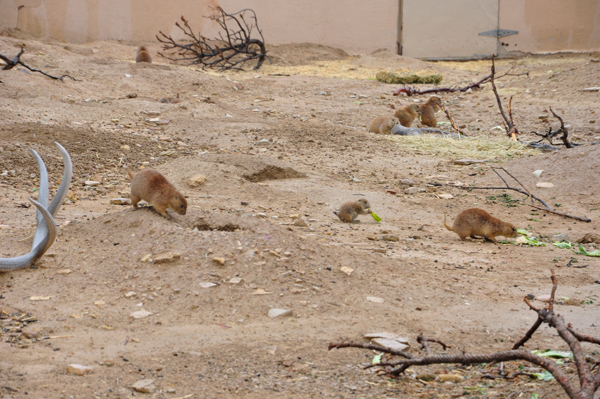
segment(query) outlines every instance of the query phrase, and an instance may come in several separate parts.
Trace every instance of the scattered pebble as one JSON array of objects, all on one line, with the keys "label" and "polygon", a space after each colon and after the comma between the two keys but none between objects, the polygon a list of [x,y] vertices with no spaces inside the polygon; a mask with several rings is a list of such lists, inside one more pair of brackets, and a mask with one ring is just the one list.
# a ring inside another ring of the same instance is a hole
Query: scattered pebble
[{"label": "scattered pebble", "polygon": [[110,200],[110,204],[113,205],[131,205],[131,199],[129,198],[114,198]]},{"label": "scattered pebble", "polygon": [[145,318],[153,314],[152,313],[152,312],[141,310],[142,311],[137,311],[130,314],[130,318],[131,317],[135,319],[140,319]]},{"label": "scattered pebble", "polygon": [[154,264],[169,263],[173,262],[177,260],[181,257],[179,253],[173,252],[167,252],[165,253],[161,253],[154,256],[153,261]]},{"label": "scattered pebble", "polygon": [[534,175],[534,176],[539,178],[543,172],[545,170],[537,170],[531,173]]},{"label": "scattered pebble", "polygon": [[152,383],[155,382],[151,379],[144,379],[146,380],[142,380],[135,382],[132,386],[133,390],[143,393],[151,393],[155,392],[156,388],[156,386]]},{"label": "scattered pebble", "polygon": [[199,286],[200,285],[203,288],[209,288],[217,286],[217,284],[212,282],[200,282]]},{"label": "scattered pebble", "polygon": [[378,303],[380,304],[385,302],[385,300],[383,298],[371,296],[367,296],[366,299],[366,300],[374,303]]},{"label": "scattered pebble", "polygon": [[193,188],[198,187],[204,184],[206,180],[205,176],[201,174],[197,174],[189,178],[187,182],[188,186]]},{"label": "scattered pebble", "polygon": [[341,271],[349,276],[353,273],[354,269],[353,269],[349,267],[344,266],[340,268]]},{"label": "scattered pebble", "polygon": [[219,264],[223,266],[224,264],[225,266],[225,259],[221,257],[214,257],[213,256],[212,261]]},{"label": "scattered pebble", "polygon": [[243,281],[243,279],[238,277],[234,277],[229,280],[229,283],[237,285],[238,284],[242,283]]},{"label": "scattered pebble", "polygon": [[293,311],[291,310],[280,309],[276,308],[273,308],[269,310],[268,315],[270,318],[283,317],[288,317],[293,315]]},{"label": "scattered pebble", "polygon": [[536,185],[536,187],[543,188],[550,188],[554,187],[553,183],[547,182],[538,182]]},{"label": "scattered pebble", "polygon": [[69,364],[66,369],[68,373],[76,375],[82,376],[92,371],[93,367],[76,364]]},{"label": "scattered pebble", "polygon": [[393,235],[385,235],[381,238],[386,241],[397,242],[400,240],[399,236]]}]

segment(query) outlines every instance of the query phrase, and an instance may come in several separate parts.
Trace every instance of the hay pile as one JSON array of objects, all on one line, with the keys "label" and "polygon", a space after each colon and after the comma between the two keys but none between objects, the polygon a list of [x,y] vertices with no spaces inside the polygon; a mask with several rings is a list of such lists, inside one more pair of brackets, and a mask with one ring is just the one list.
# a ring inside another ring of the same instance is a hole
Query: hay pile
[{"label": "hay pile", "polygon": [[381,82],[391,84],[438,84],[442,82],[443,76],[439,74],[426,74],[404,73],[399,74],[391,72],[385,71],[381,71],[376,74],[376,79]]},{"label": "hay pile", "polygon": [[472,158],[486,160],[501,160],[507,158],[513,158],[533,156],[542,153],[539,150],[527,147],[526,145],[504,138],[470,137],[464,137],[457,139],[436,136],[425,135],[421,136],[385,136],[401,149],[410,152],[420,155],[432,155],[449,158]]}]

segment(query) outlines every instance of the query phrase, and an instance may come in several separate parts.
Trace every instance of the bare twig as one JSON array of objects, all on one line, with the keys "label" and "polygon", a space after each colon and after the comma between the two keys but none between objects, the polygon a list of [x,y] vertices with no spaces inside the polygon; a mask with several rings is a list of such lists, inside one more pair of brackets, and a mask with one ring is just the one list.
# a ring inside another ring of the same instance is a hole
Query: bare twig
[{"label": "bare twig", "polygon": [[8,58],[0,53],[0,58],[7,64],[1,70],[9,70],[13,68],[17,65],[20,65],[29,70],[33,72],[37,72],[42,74],[54,80],[59,80],[63,82],[65,77],[71,78],[74,82],[78,80],[67,74],[63,74],[62,76],[58,77],[49,74],[43,71],[29,66],[19,59],[24,52],[24,46],[22,46],[21,49],[17,55],[11,59]]},{"label": "bare twig", "polygon": [[[532,203],[531,207],[550,213],[585,222],[590,223],[591,219],[584,217],[573,216],[565,213],[562,213],[551,210],[547,203],[542,200],[538,197],[532,194],[511,174],[504,168],[500,168],[510,176],[526,190],[522,190],[518,188],[511,187],[505,179],[500,175],[496,169],[492,167],[492,169],[501,180],[505,183],[506,187],[492,187],[470,186],[462,186],[463,189],[489,189],[510,190],[518,192],[528,196],[528,197],[532,198]],[[544,207],[537,206],[533,204],[533,199],[534,199],[541,203]]]},{"label": "bare twig", "polygon": [[[409,87],[405,86],[401,88],[396,90],[393,94],[395,96],[399,95],[400,93],[404,93],[408,96],[429,94],[430,93],[457,92],[465,92],[470,89],[474,89],[479,88],[484,84],[490,82],[492,75],[490,74],[485,77],[479,81],[468,85],[463,87],[451,87],[435,88],[423,90],[418,90],[414,87]],[[501,78],[505,76],[522,76],[524,75],[529,76],[529,72],[516,74],[515,73],[511,73],[514,68],[514,65],[505,73],[497,77],[497,79]]]},{"label": "bare twig", "polygon": [[[190,65],[200,65],[204,68],[218,68],[222,70],[242,70],[245,63],[252,60],[257,60],[257,63],[253,69],[259,69],[265,60],[270,59],[267,55],[262,32],[258,26],[256,15],[253,10],[247,9],[231,14],[226,13],[221,7],[216,7],[214,15],[208,17],[218,23],[222,30],[219,34],[219,38],[209,39],[199,34],[195,34],[188,21],[182,16],[183,27],[178,21],[176,25],[192,43],[185,44],[178,42],[171,36],[160,31],[156,37],[163,45],[163,51],[175,51],[175,56],[168,56],[160,53],[158,54],[172,61],[182,61]],[[252,38],[254,29],[261,39]]]},{"label": "bare twig", "polygon": [[512,138],[512,139],[516,141],[516,136],[519,132],[512,121],[512,114],[510,120],[506,115],[503,108],[502,103],[496,88],[495,81],[495,75],[496,71],[495,68],[495,58],[493,54],[491,58],[492,61],[490,82],[495,96],[497,101],[500,113],[504,121],[505,128],[508,136]]},{"label": "bare twig", "polygon": [[[531,200],[532,205],[534,205],[534,202],[531,194],[523,184],[507,170],[503,167],[501,167],[502,170],[511,177],[527,192],[528,196]],[[502,178],[497,172],[495,168],[492,167],[492,168],[496,173],[498,176]],[[505,180],[503,179],[502,179],[503,181]]]},{"label": "bare twig", "polygon": [[[525,297],[525,302],[538,314],[538,318],[533,326],[521,340],[514,345],[513,350],[486,354],[472,354],[468,353],[440,355],[432,355],[428,344],[429,340],[420,333],[417,339],[427,351],[427,356],[421,357],[413,357],[405,352],[401,352],[404,359],[383,362],[369,367],[381,367],[389,376],[397,376],[406,370],[409,366],[453,363],[464,364],[496,363],[508,361],[523,360],[542,367],[551,373],[571,399],[591,399],[596,391],[600,386],[600,372],[592,373],[582,349],[580,341],[590,342],[600,344],[598,339],[574,333],[570,325],[566,325],[562,317],[554,313],[553,307],[554,297],[557,287],[557,281],[554,271],[552,271],[552,290],[550,302],[545,308],[537,309]],[[548,358],[536,355],[529,351],[519,349],[532,335],[542,323],[546,323],[557,330],[560,336],[570,346],[578,372],[579,384],[570,378],[558,363]],[[358,347],[373,349],[374,345],[349,343],[341,343],[339,344],[330,344],[328,348]],[[503,376],[503,364],[500,364],[499,374]],[[511,378],[525,374],[518,372]],[[488,374],[488,378],[496,378]]]},{"label": "bare twig", "polygon": [[446,109],[441,102],[438,102],[438,104],[441,110],[445,113],[449,120],[452,126],[460,135],[464,135],[464,134],[457,126],[452,118],[450,114]]}]

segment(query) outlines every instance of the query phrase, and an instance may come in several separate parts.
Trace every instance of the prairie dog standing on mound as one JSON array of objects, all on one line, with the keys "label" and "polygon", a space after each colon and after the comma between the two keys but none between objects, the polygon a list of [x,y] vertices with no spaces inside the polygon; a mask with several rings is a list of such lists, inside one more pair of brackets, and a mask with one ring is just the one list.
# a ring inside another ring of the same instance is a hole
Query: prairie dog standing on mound
[{"label": "prairie dog standing on mound", "polygon": [[397,109],[394,115],[399,121],[402,126],[409,127],[411,126],[413,120],[418,117],[420,110],[419,106],[415,104],[412,104],[402,108]]},{"label": "prairie dog standing on mound", "polygon": [[340,220],[344,222],[351,223],[356,223],[360,221],[355,220],[359,214],[371,214],[370,206],[369,202],[365,199],[360,199],[354,202],[349,202],[343,203],[338,211],[334,211],[334,214],[338,216]]},{"label": "prairie dog standing on mound", "polygon": [[369,127],[369,131],[371,132],[385,134],[389,134],[394,126],[400,122],[395,118],[388,117],[384,116],[379,116],[372,120]]},{"label": "prairie dog standing on mound", "polygon": [[444,219],[443,224],[447,229],[456,233],[460,236],[460,239],[464,241],[466,237],[477,238],[474,236],[480,236],[489,241],[496,243],[495,237],[500,235],[506,237],[517,237],[517,231],[515,226],[509,223],[505,222],[493,217],[484,210],[476,208],[472,208],[464,211],[457,215],[455,219],[452,228],[446,224],[446,213],[444,213]]},{"label": "prairie dog standing on mound", "polygon": [[134,175],[131,170],[127,169],[128,174],[132,180],[131,183],[131,193],[130,197],[132,202],[133,208],[137,209],[138,202],[143,199],[153,206],[156,211],[168,219],[171,219],[165,209],[169,208],[181,215],[185,215],[187,208],[187,202],[183,195],[175,189],[173,185],[167,181],[165,177],[157,171],[153,169],[144,169]]},{"label": "prairie dog standing on mound", "polygon": [[432,96],[426,103],[420,106],[421,123],[426,126],[431,127],[437,127],[437,119],[435,113],[440,110],[441,99],[436,96]]},{"label": "prairie dog standing on mound", "polygon": [[136,63],[146,62],[144,63],[152,63],[152,58],[147,49],[145,46],[140,46],[137,51],[136,58],[135,57]]}]

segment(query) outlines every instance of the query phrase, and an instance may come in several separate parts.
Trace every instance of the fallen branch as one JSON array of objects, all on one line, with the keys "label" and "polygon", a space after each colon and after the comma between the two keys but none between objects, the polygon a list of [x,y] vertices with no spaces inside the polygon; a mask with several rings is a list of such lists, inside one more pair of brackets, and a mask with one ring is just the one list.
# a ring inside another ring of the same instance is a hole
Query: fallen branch
[{"label": "fallen branch", "polygon": [[[252,60],[257,60],[257,65],[252,69],[257,70],[268,57],[262,32],[258,26],[256,15],[252,9],[245,9],[229,15],[220,7],[215,8],[216,13],[208,18],[218,23],[224,32],[219,34],[219,38],[210,39],[195,33],[186,19],[182,16],[183,27],[177,21],[176,26],[183,31],[184,35],[191,39],[191,43],[183,44],[176,41],[171,35],[167,35],[160,31],[156,38],[162,43],[165,51],[175,51],[179,58],[158,53],[163,57],[176,62],[182,61],[192,65],[200,65],[204,68],[219,68],[219,70],[242,70],[245,63]],[[255,29],[261,39],[251,38]],[[249,18],[244,15],[250,14]]]},{"label": "fallen branch", "polygon": [[[375,350],[392,354],[401,353],[404,358],[393,362],[384,362],[374,365],[369,365],[364,368],[381,367],[388,376],[396,377],[402,373],[411,366],[456,363],[464,365],[522,360],[544,368],[551,373],[571,399],[592,399],[596,390],[600,387],[600,371],[593,372],[586,360],[588,358],[583,352],[580,342],[588,342],[600,344],[600,340],[592,337],[583,336],[573,332],[570,324],[566,325],[562,316],[554,313],[554,297],[557,287],[556,275],[552,269],[552,291],[550,300],[546,308],[538,309],[531,305],[525,296],[525,302],[538,314],[538,318],[533,326],[521,340],[515,344],[512,350],[487,354],[451,354],[431,355],[426,341],[433,341],[425,338],[420,333],[418,337],[428,352],[427,356],[418,358],[401,351],[393,351],[388,348],[379,347]],[[560,336],[570,347],[578,373],[578,383],[570,378],[558,363],[548,358],[536,355],[527,350],[519,349],[530,339],[532,335],[543,322],[555,328]],[[329,344],[329,349],[336,348],[355,347],[371,349],[379,345],[348,343]],[[502,363],[500,373],[502,374]]]},{"label": "fallen branch", "polygon": [[490,82],[499,108],[500,113],[504,121],[503,121],[507,134],[512,140],[516,141],[516,135],[519,133],[512,119],[512,96],[510,102],[510,120],[506,115],[503,108],[502,103],[496,88],[495,81],[495,58],[493,54],[491,58],[492,61]]},{"label": "fallen branch", "polygon": [[[461,92],[465,92],[471,89],[476,89],[481,88],[481,85],[485,84],[490,82],[492,75],[490,74],[485,77],[479,81],[468,85],[463,87],[453,87],[435,88],[423,90],[418,90],[414,87],[409,87],[405,86],[401,88],[396,90],[393,94],[395,96],[399,95],[400,93],[404,93],[408,96],[430,94],[428,93]],[[517,74],[511,73],[514,68],[514,65],[505,73],[497,77],[497,79],[501,78],[505,76],[520,76],[524,75],[529,76],[529,72]]]},{"label": "fallen branch", "polygon": [[444,113],[445,113],[449,120],[452,126],[459,134],[459,135],[464,136],[464,134],[456,125],[454,121],[449,113],[446,109],[441,102],[437,104]]},{"label": "fallen branch", "polygon": [[543,138],[534,143],[539,143],[544,140],[548,140],[549,143],[552,144],[552,139],[559,134],[562,133],[561,139],[566,148],[573,148],[580,145],[578,144],[574,144],[569,141],[568,136],[568,131],[564,124],[563,119],[559,116],[550,108],[550,110],[554,116],[558,119],[561,125],[559,129],[552,131],[551,126],[546,134],[542,134],[535,132],[531,132],[534,134]]},{"label": "fallen branch", "polygon": [[[532,201],[531,207],[550,213],[569,218],[589,223],[591,222],[591,219],[584,217],[580,217],[554,211],[548,205],[548,204],[538,197],[532,194],[511,174],[503,167],[497,168],[502,170],[510,176],[526,190],[523,190],[515,187],[511,187],[505,179],[497,172],[496,168],[491,168],[500,178],[504,182],[506,186],[504,187],[496,187],[474,186],[460,186],[464,189],[472,190],[473,189],[501,190],[510,190],[518,192],[528,196]],[[536,206],[533,201],[534,199],[542,204],[544,207]]]},{"label": "fallen branch", "polygon": [[11,59],[7,57],[0,53],[0,58],[7,64],[1,70],[9,70],[13,68],[18,65],[20,65],[33,72],[37,72],[43,74],[43,75],[55,80],[59,80],[63,82],[65,77],[71,78],[72,80],[76,81],[78,80],[67,74],[63,74],[61,77],[56,77],[45,72],[41,70],[33,68],[29,66],[19,59],[24,52],[24,46],[22,46],[21,49],[17,55]]}]

